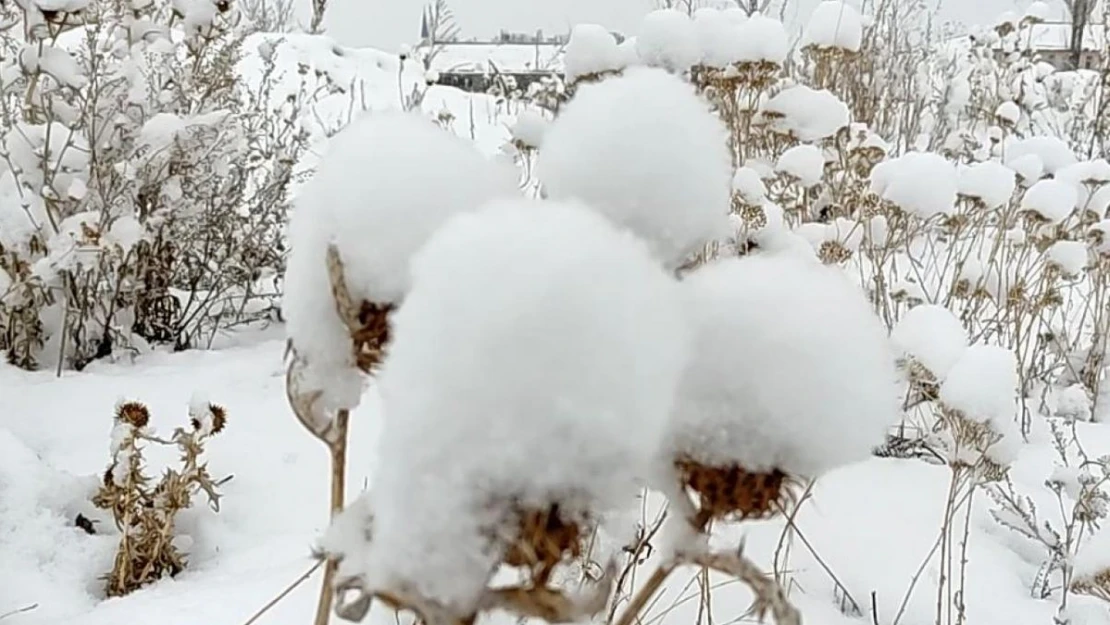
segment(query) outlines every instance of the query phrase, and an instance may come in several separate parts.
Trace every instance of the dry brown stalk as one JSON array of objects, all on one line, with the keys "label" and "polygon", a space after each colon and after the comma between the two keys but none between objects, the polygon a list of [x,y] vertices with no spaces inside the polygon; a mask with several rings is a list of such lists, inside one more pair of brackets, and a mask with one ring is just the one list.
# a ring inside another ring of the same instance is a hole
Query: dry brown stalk
[{"label": "dry brown stalk", "polygon": [[[331,290],[337,313],[347,329],[351,340],[351,351],[354,364],[363,373],[372,374],[384,358],[384,351],[389,339],[389,317],[394,305],[355,300],[347,283],[344,265],[336,246],[328,246],[326,261]],[[333,517],[343,509],[345,500],[347,442],[350,416],[349,408],[337,410],[333,420],[317,409],[322,390],[303,391],[299,387],[298,368],[304,364],[296,357],[295,346],[289,345],[288,352],[292,357],[286,373],[286,392],[288,401],[296,417],[309,432],[328,447],[330,459],[330,490],[329,513]],[[331,615],[338,561],[329,558],[326,562],[314,623],[318,625],[326,625]]]}]

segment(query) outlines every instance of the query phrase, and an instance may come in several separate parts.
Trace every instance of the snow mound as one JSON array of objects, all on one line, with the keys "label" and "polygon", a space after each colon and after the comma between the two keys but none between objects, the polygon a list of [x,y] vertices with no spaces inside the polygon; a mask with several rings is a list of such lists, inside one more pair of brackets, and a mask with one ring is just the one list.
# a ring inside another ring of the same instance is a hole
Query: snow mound
[{"label": "snow mound", "polygon": [[860,13],[854,6],[842,0],[825,0],[816,7],[813,12],[803,34],[803,46],[814,46],[820,48],[837,48],[857,53],[862,45],[863,25]]},{"label": "snow mound", "polygon": [[736,17],[732,17],[739,25],[739,38],[742,43],[739,60],[743,63],[771,63],[777,65],[782,65],[787,57],[790,47],[788,35],[784,26],[779,20],[767,17],[759,13],[754,13],[744,21]]},{"label": "snow mound", "polygon": [[1016,188],[1015,171],[995,161],[986,161],[959,168],[958,175],[958,190],[960,195],[979,199],[989,209],[1002,207],[1009,202]]},{"label": "snow mound", "polygon": [[1065,221],[1075,209],[1078,199],[1078,191],[1073,184],[1057,179],[1046,179],[1037,181],[1025,194],[1021,204],[1022,210],[1033,212],[1054,223],[1059,223]]},{"label": "snow mound", "polygon": [[1008,165],[1010,161],[1032,155],[1038,157],[1043,164],[1045,172],[1051,174],[1064,167],[1075,164],[1078,160],[1074,153],[1062,139],[1049,136],[1036,136],[1031,138],[1011,140],[1006,147],[1006,160]]},{"label": "snow mound", "polygon": [[871,171],[871,189],[883,198],[924,219],[952,212],[957,198],[958,186],[955,165],[940,155],[924,152],[910,152],[896,158],[880,163]]},{"label": "snow mound", "polygon": [[602,26],[594,24],[580,24],[573,27],[563,58],[565,78],[568,83],[572,83],[585,76],[620,70],[624,65],[618,45],[612,34]]},{"label": "snow mound", "polygon": [[788,255],[762,254],[715,263],[693,273],[683,283],[695,333],[694,359],[684,377],[673,419],[670,452],[713,466],[736,463],[751,471],[780,470],[801,475],[816,475],[843,464],[865,459],[899,415],[894,359],[882,323],[874,316],[862,292],[836,269]]},{"label": "snow mound", "polygon": [[786,174],[795,178],[805,187],[811,187],[821,183],[823,176],[825,163],[825,159],[821,150],[815,146],[803,144],[792,147],[783,152],[776,165],[776,171]]},{"label": "snow mound", "polygon": [[630,502],[659,445],[689,348],[687,328],[674,281],[656,263],[643,242],[584,207],[568,203],[498,202],[478,212],[453,219],[430,239],[413,263],[413,288],[396,316],[391,354],[379,378],[385,418],[372,499],[372,545],[347,554],[344,574],[363,574],[371,588],[394,588],[411,583],[418,592],[464,614],[470,612],[501,552],[488,536],[504,524],[510,503],[544,507],[556,501],[564,512],[601,512]]},{"label": "snow mound", "polygon": [[640,31],[636,39],[636,49],[641,60],[646,65],[663,68],[676,73],[684,72],[701,60],[701,45],[693,22],[687,14],[674,9],[660,9],[648,13],[642,22]]},{"label": "snow mound", "polygon": [[769,99],[762,107],[764,114],[769,114],[773,124],[779,131],[793,133],[800,141],[814,141],[830,137],[850,123],[850,113],[846,104],[828,90],[815,90],[803,84],[784,89]]},{"label": "snow mound", "polygon": [[656,68],[629,68],[623,76],[582,87],[548,130],[537,164],[538,175],[551,199],[577,198],[644,238],[665,263],[675,267],[708,241],[727,234],[732,163],[727,148],[727,131],[689,84]]},{"label": "snow mound", "polygon": [[693,22],[700,48],[701,63],[707,66],[722,69],[727,68],[741,59],[743,42],[741,38],[738,26],[721,11],[715,8],[703,8],[697,10],[694,15]]},{"label": "snow mound", "polygon": [[759,173],[754,169],[750,167],[741,167],[735,173],[733,179],[732,186],[735,193],[739,194],[745,203],[756,205],[760,204],[766,197],[767,189]]},{"label": "snow mound", "polygon": [[314,177],[300,193],[290,223],[291,254],[286,277],[286,293],[283,303],[288,335],[306,366],[302,389],[325,391],[321,399],[325,408],[352,407],[361,395],[361,376],[354,370],[348,333],[336,311],[326,267],[327,247],[334,244],[345,267],[345,278],[353,299],[382,303],[399,303],[409,286],[408,264],[412,255],[447,218],[456,213],[475,209],[492,198],[517,194],[515,177],[486,160],[469,143],[444,131],[426,118],[404,112],[366,115],[345,128],[330,143]]},{"label": "snow mound", "polygon": [[968,347],[967,334],[963,326],[953,313],[943,306],[931,304],[923,304],[910,309],[893,328],[891,334],[892,341],[905,355],[910,356],[932,373],[939,380],[943,380]]}]

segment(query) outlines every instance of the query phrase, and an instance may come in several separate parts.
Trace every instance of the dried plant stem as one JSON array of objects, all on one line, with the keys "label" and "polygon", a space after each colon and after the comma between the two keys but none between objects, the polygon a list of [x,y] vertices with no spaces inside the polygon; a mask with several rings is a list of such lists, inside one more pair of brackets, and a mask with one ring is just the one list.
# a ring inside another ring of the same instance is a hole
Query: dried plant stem
[{"label": "dried plant stem", "polygon": [[7,618],[32,611],[38,608],[39,604],[35,603],[30,605],[7,612],[0,615],[0,620],[3,620]]},{"label": "dried plant stem", "polygon": [[250,617],[243,625],[252,625],[256,622],[271,609],[280,602],[315,573],[326,561],[321,559],[316,562],[283,590],[277,595],[270,600]]},{"label": "dried plant stem", "polygon": [[[347,440],[350,414],[347,409],[338,410],[335,425],[336,437],[328,443],[331,459],[331,488],[330,511],[332,518],[344,508]],[[314,625],[328,625],[334,594],[334,581],[338,565],[335,559],[327,558],[325,567]]]},{"label": "dried plant stem", "polygon": [[673,560],[662,565],[656,569],[638,592],[632,598],[620,618],[616,621],[615,625],[632,625],[637,621],[648,602],[656,593],[665,581],[677,566],[678,562]]}]

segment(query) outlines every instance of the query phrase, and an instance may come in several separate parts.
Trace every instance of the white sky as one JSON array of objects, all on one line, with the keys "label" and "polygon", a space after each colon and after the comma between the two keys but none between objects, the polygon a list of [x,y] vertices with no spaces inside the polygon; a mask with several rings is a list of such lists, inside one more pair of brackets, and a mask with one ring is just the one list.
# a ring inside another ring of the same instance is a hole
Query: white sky
[{"label": "white sky", "polygon": [[[656,0],[448,0],[464,36],[485,37],[504,29],[527,32],[542,29],[548,32],[566,32],[572,24],[583,22],[600,23],[614,30],[633,34],[643,13],[655,6]],[[415,42],[419,35],[420,17],[427,0],[330,0],[326,24],[328,33],[344,45],[356,47],[371,46],[393,52],[402,44]],[[1020,11],[1032,0],[925,0],[934,6],[940,2],[940,19],[971,24],[988,22],[1006,10]],[[787,2],[787,17],[801,24],[819,0],[774,0]],[[1060,7],[1061,0],[1049,0],[1050,4]]]}]

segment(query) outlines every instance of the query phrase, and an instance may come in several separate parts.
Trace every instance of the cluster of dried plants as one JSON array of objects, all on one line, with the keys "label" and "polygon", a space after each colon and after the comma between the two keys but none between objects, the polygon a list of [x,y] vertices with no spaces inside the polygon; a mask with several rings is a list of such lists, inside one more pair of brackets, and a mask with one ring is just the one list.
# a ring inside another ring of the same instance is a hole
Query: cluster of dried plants
[{"label": "cluster of dried plants", "polygon": [[[199,403],[190,407],[189,427],[175,429],[170,439],[160,439],[150,430],[150,410],[141,402],[127,401],[117,407],[112,435],[112,460],[93,499],[96,506],[110,513],[120,537],[112,570],[104,576],[107,597],[122,596],[160,579],[176,575],[186,568],[187,558],[176,526],[178,514],[193,507],[197,496],[203,494],[212,510],[219,511],[220,496],[219,488],[227,479],[213,479],[202,458],[207,442],[225,428],[227,417],[225,409],[215,404]],[[174,446],[179,450],[180,467],[166,469],[157,481],[149,475],[144,450],[147,444]]]},{"label": "cluster of dried plants", "polygon": [[3,135],[3,232],[0,236],[0,347],[8,361],[22,367],[82,368],[93,360],[161,345],[177,349],[209,346],[221,332],[240,325],[276,320],[285,252],[282,230],[294,168],[307,146],[308,136],[300,122],[306,103],[296,98],[274,107],[274,88],[279,77],[272,45],[259,50],[264,72],[259,81],[243,75],[238,67],[255,26],[237,2],[189,3],[106,0],[67,4],[69,11],[56,11],[49,2],[6,3],[2,8],[4,23],[13,26],[0,33],[0,45],[6,50],[0,99],[0,131]]}]

